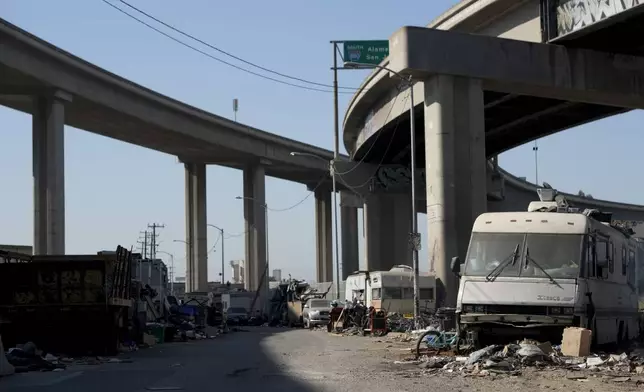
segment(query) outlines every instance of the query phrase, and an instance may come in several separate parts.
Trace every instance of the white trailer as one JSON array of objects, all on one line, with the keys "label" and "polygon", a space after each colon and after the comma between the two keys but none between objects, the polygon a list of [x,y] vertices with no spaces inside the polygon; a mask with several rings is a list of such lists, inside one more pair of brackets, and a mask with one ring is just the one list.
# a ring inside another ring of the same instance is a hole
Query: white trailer
[{"label": "white trailer", "polygon": [[224,312],[231,308],[237,308],[235,309],[243,308],[246,312],[250,312],[251,304],[255,296],[255,292],[240,291],[236,292],[222,293],[221,296],[222,308]]},{"label": "white trailer", "polygon": [[[367,306],[371,306],[391,312],[406,314],[413,314],[413,270],[407,265],[394,266],[390,271],[374,271],[370,272],[360,271],[347,277],[345,285],[345,299],[348,303],[355,299],[362,302]],[[435,277],[428,275],[419,275],[419,299],[421,311],[431,312],[435,311]]]},{"label": "white trailer", "polygon": [[479,216],[474,223],[469,247],[464,264],[457,258],[452,259],[452,271],[460,275],[457,309],[460,330],[470,343],[490,341],[495,337],[515,334],[523,336],[535,335],[555,341],[561,338],[562,328],[569,326],[581,326],[592,330],[594,344],[620,343],[637,337],[639,333],[638,296],[638,259],[641,255],[639,242],[625,230],[610,224],[610,215],[594,210],[579,211],[568,207],[565,201],[559,196],[555,202],[555,190],[540,190],[541,202],[532,202],[527,212],[486,213]]}]

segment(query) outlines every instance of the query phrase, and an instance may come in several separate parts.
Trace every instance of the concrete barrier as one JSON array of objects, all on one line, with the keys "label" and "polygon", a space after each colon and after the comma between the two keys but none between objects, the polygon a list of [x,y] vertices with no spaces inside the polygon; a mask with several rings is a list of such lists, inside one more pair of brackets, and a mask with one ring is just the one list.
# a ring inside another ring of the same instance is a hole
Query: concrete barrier
[{"label": "concrete barrier", "polygon": [[8,361],[6,357],[5,352],[3,345],[1,335],[0,338],[0,377],[5,376],[11,375],[15,373],[15,369]]}]

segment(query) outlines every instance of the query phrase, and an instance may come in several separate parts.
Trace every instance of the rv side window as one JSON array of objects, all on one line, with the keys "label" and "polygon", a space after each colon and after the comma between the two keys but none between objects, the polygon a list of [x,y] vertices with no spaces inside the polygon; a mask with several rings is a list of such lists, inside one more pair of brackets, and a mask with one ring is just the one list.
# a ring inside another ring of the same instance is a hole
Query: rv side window
[{"label": "rv side window", "polygon": [[427,300],[433,300],[434,298],[434,292],[433,288],[420,288],[420,293],[419,291],[420,299]]},{"label": "rv side window", "polygon": [[627,282],[631,287],[635,288],[635,253],[634,251],[629,249],[629,257],[627,269]]},{"label": "rv side window", "polygon": [[627,271],[628,275],[626,277],[626,281],[634,290],[636,285],[635,266],[635,251],[630,249],[628,251],[628,266]]},{"label": "rv side window", "polygon": [[372,300],[380,300],[381,298],[381,288],[373,288],[372,291]]},{"label": "rv side window", "polygon": [[608,244],[608,249],[607,253],[608,257],[608,268],[610,274],[614,273],[615,255],[614,244],[611,240]]},{"label": "rv side window", "polygon": [[402,291],[400,287],[396,288],[383,288],[383,292],[382,297],[384,299],[401,299],[402,295]]},{"label": "rv side window", "polygon": [[626,247],[624,245],[622,248],[622,275],[626,275],[627,271],[627,264],[628,264]]},{"label": "rv side window", "polygon": [[[598,236],[596,239],[596,244],[595,248],[596,256],[595,261],[605,263],[609,265],[610,263],[610,258],[608,250],[609,246],[608,240],[602,237]],[[595,276],[600,278],[604,276],[601,266],[600,268],[596,263],[596,274]]]},{"label": "rv side window", "polygon": [[413,299],[413,288],[411,287],[405,287],[403,288],[402,289],[402,298],[405,299]]},{"label": "rv side window", "polygon": [[596,277],[596,237],[590,234],[587,238],[587,250],[586,254],[587,266],[588,278]]}]

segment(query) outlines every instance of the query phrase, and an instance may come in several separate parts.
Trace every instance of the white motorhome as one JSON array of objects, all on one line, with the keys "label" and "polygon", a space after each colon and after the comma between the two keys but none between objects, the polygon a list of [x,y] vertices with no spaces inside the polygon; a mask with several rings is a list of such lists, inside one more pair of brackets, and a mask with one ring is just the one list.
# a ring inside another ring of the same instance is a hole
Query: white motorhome
[{"label": "white motorhome", "polygon": [[579,211],[568,207],[564,199],[551,189],[539,189],[541,201],[531,203],[527,212],[484,213],[477,218],[473,226],[470,244],[464,264],[456,257],[452,263],[452,270],[460,275],[457,309],[459,328],[471,343],[489,341],[496,336],[520,335],[561,340],[561,330],[567,326],[581,326],[592,330],[594,344],[618,343],[635,338],[639,334],[638,313],[638,259],[641,255],[639,242],[625,230],[610,224],[610,215],[594,210]]},{"label": "white motorhome", "polygon": [[[345,298],[347,302],[351,302],[355,299],[362,302],[367,306],[372,306],[377,309],[383,309],[390,313],[413,314],[413,271],[409,266],[398,265],[387,271],[374,271],[370,272],[362,271],[357,272],[347,277],[345,285]],[[433,312],[435,308],[435,291],[436,285],[434,276],[426,275],[419,275],[419,303],[421,311]]]}]

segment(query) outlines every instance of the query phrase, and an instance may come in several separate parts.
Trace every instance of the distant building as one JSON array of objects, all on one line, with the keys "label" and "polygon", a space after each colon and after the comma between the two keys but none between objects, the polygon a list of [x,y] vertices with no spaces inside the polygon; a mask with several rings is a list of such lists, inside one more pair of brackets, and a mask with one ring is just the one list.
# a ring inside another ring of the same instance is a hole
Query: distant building
[{"label": "distant building", "polygon": [[[243,284],[232,284],[229,286],[226,284],[222,284],[219,282],[208,282],[208,291],[213,292],[220,292],[236,291],[243,290]],[[185,282],[174,282],[171,288],[173,291],[175,296],[181,299],[185,298]]]},{"label": "distant building", "polygon": [[230,265],[232,269],[232,275],[231,273],[232,278],[230,282],[236,284],[244,284],[244,267],[245,269],[244,263],[245,265],[244,260],[231,260]]},{"label": "distant building", "polygon": [[282,273],[281,269],[274,269],[272,273],[272,278],[273,276],[274,281],[279,282],[283,281],[282,280]]},{"label": "distant building", "polygon": [[5,245],[0,244],[0,250],[11,252],[20,253],[29,255],[33,255],[33,250],[32,246],[22,245],[15,245],[3,244]]}]

